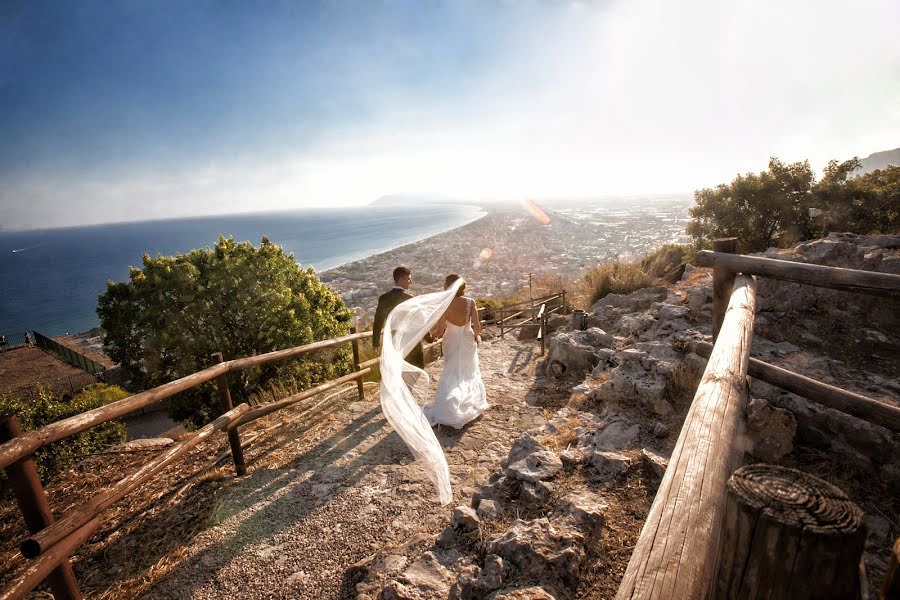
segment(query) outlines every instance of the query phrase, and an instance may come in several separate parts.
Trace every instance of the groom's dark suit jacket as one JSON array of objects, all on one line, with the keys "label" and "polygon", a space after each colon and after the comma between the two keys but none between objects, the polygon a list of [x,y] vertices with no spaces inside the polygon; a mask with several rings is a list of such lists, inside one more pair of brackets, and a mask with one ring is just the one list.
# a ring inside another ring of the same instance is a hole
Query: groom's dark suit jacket
[{"label": "groom's dark suit jacket", "polygon": [[[379,296],[378,302],[374,319],[372,343],[373,347],[377,348],[381,346],[383,328],[388,315],[397,305],[408,299],[413,297],[404,290],[396,287],[391,290]],[[420,341],[406,358],[407,362],[424,369],[425,365],[423,347]],[[430,338],[430,335],[425,338]]]}]

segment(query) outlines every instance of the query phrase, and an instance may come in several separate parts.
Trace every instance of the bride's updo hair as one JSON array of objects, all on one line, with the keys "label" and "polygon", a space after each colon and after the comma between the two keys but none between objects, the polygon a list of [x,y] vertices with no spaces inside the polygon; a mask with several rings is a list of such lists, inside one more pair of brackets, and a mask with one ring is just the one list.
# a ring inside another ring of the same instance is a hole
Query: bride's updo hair
[{"label": "bride's updo hair", "polygon": [[[445,277],[444,290],[448,289],[455,281],[461,278],[459,274],[453,273]],[[466,287],[466,283],[464,282],[459,288],[456,294],[456,298],[457,297],[463,296]]]}]

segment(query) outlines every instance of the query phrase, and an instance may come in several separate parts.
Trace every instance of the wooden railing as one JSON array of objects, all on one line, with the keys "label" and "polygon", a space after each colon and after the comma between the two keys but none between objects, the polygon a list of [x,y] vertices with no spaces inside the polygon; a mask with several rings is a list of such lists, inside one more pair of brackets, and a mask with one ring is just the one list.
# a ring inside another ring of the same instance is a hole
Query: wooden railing
[{"label": "wooden railing", "polygon": [[[733,254],[736,242],[732,238],[714,241],[714,251],[699,251],[694,262],[696,266],[713,267],[713,347],[698,345],[696,349],[710,357],[620,587],[616,598],[714,598],[721,554],[722,525],[727,481],[743,461],[742,434],[749,391],[748,374],[830,407],[900,432],[900,412],[898,408],[750,358],[756,295],[755,276],[900,299],[900,276]],[[801,574],[787,572],[787,576],[816,577],[815,573]],[[792,569],[793,563],[775,568]]]},{"label": "wooden railing", "polygon": [[[355,380],[359,383],[358,394],[363,397],[362,378],[370,373],[378,358],[359,364],[359,341],[371,337],[371,332],[353,333],[345,336],[254,356],[225,361],[220,353],[212,356],[213,365],[198,372],[124,399],[53,423],[42,428],[22,433],[15,417],[0,417],[0,468],[5,469],[25,522],[31,534],[21,545],[22,554],[31,560],[0,595],[0,600],[22,599],[46,578],[56,599],[82,598],[68,558],[97,530],[101,513],[217,432],[227,432],[237,475],[246,473],[239,433],[239,426],[318,394]],[[222,415],[164,451],[107,489],[69,510],[55,522],[31,455],[40,448],[95,426],[124,416],[206,382],[214,382],[218,390]],[[287,359],[349,343],[353,349],[353,372],[276,402],[251,408],[246,402],[233,408],[227,380],[227,373]]]},{"label": "wooden railing", "polygon": [[[537,317],[543,306],[545,317],[555,313],[567,313],[566,290],[560,292],[509,305],[494,310],[495,318],[494,320],[500,329],[500,337],[504,338],[506,332],[525,327],[542,327],[542,321]],[[516,323],[514,319],[522,319]]]}]

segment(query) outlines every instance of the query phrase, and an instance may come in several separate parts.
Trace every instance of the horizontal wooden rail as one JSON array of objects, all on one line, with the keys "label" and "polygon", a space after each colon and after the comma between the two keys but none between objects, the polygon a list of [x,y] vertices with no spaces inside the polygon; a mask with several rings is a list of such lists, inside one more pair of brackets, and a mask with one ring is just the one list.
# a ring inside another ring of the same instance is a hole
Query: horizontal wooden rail
[{"label": "horizontal wooden rail", "polygon": [[688,413],[664,475],[616,596],[620,600],[635,598],[704,598],[715,575],[727,480],[743,460],[744,448],[738,441],[742,433],[748,392],[747,375],[755,305],[755,280],[746,276],[737,276],[720,333]]},{"label": "horizontal wooden rail", "polygon": [[518,307],[529,305],[533,302],[548,302],[554,299],[562,298],[564,294],[563,292],[559,292],[553,294],[510,304],[498,308],[492,309],[493,311],[514,310]]},{"label": "horizontal wooden rail", "polygon": [[132,472],[109,489],[99,494],[90,500],[69,510],[57,521],[24,541],[21,548],[23,554],[28,557],[35,557],[45,552],[55,544],[95,517],[100,513],[161,471],[170,464],[216,432],[225,430],[227,425],[249,410],[249,405],[243,404],[220,416],[200,429],[188,438],[169,447],[154,459]]},{"label": "horizontal wooden rail", "polygon": [[[749,376],[756,378],[823,405],[900,433],[900,408],[872,399],[860,394],[839,388],[796,373],[751,357],[749,364]],[[698,354],[708,358],[713,345],[703,342],[692,344],[692,349]]]},{"label": "horizontal wooden rail", "polygon": [[693,261],[696,266],[707,267],[720,267],[730,271],[805,284],[852,292],[856,292],[885,297],[900,298],[900,275],[811,264],[768,258],[707,251],[699,251]]},{"label": "horizontal wooden rail", "polygon": [[0,593],[0,600],[22,600],[36,587],[60,564],[70,556],[95,532],[99,525],[99,519],[93,518],[56,544],[46,553],[30,563],[20,575],[4,589]]},{"label": "horizontal wooden rail", "polygon": [[254,407],[227,425],[226,429],[230,430],[297,403],[303,400],[360,378],[371,372],[371,368],[365,368],[298,393],[277,401]]},{"label": "horizontal wooden rail", "polygon": [[229,366],[229,370],[240,370],[272,362],[296,357],[305,354],[333,347],[356,340],[366,339],[372,337],[372,331],[367,331],[312,343],[305,345],[244,358],[230,360],[223,363]]},{"label": "horizontal wooden rail", "polygon": [[42,447],[95,426],[121,417],[203,383],[209,382],[228,372],[295,357],[303,354],[333,347],[358,339],[371,337],[371,332],[363,332],[292,348],[225,362],[214,365],[203,370],[129,397],[53,423],[44,427],[27,432],[0,446],[0,469],[6,468],[10,464],[27,456]]}]

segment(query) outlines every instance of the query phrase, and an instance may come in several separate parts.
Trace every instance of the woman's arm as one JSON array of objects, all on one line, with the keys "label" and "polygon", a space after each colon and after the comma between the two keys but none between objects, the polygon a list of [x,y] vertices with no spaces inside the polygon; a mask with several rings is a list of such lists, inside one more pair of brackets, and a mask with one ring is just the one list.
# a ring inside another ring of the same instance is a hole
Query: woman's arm
[{"label": "woman's arm", "polygon": [[445,332],[446,326],[446,311],[445,314],[441,316],[436,326],[433,336],[435,340],[442,338]]},{"label": "woman's arm", "polygon": [[473,331],[476,337],[480,335],[482,328],[478,312],[474,299],[470,304],[470,317]]}]

